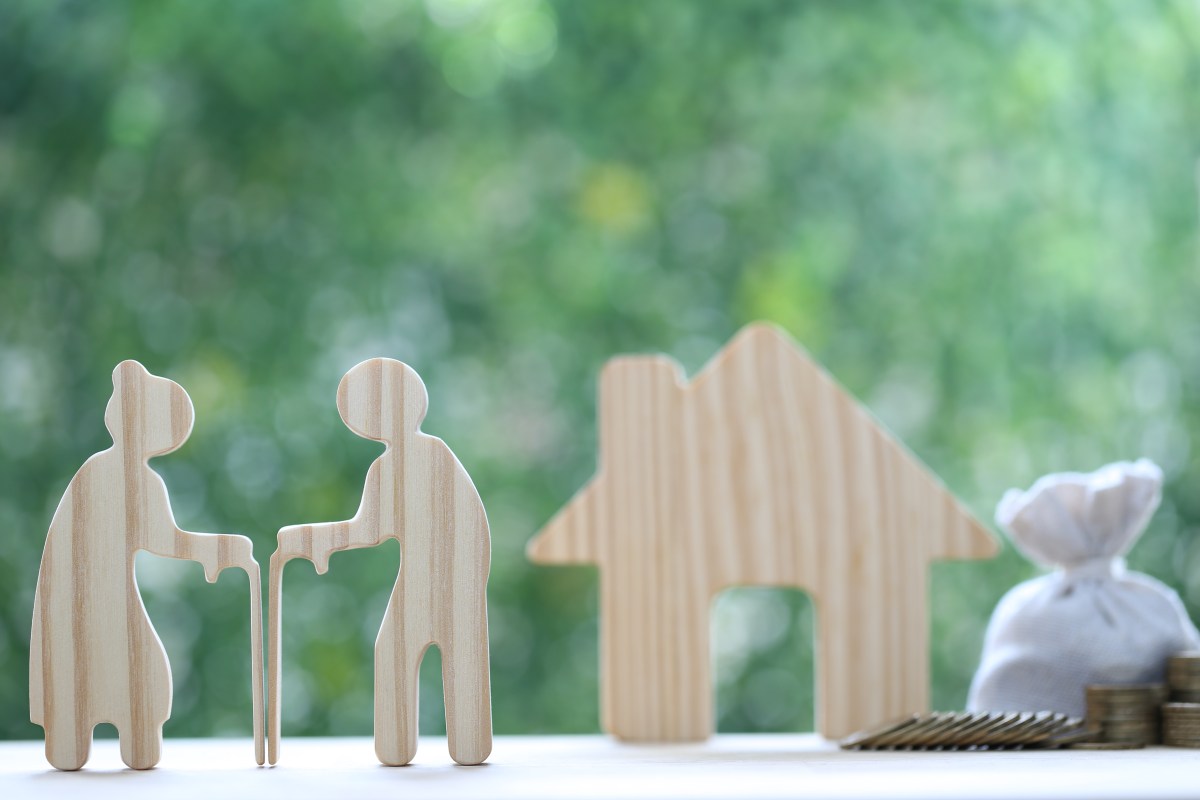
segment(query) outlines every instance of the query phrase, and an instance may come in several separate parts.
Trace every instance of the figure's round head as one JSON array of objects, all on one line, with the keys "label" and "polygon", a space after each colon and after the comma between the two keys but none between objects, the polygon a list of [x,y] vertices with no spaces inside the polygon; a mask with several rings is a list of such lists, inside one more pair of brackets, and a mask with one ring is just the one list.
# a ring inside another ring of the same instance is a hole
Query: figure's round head
[{"label": "figure's round head", "polygon": [[113,373],[114,392],[105,410],[105,423],[116,445],[141,454],[145,458],[166,454],[179,448],[189,437],[194,419],[194,411],[190,398],[180,385],[170,380],[152,375],[138,361],[126,360],[117,365]]},{"label": "figure's round head", "polygon": [[425,386],[419,375],[407,365],[394,359],[375,358],[360,363],[346,373],[339,384],[337,398],[338,411],[346,425],[357,434],[365,438],[387,442],[396,442],[418,430],[427,410],[428,400]]}]

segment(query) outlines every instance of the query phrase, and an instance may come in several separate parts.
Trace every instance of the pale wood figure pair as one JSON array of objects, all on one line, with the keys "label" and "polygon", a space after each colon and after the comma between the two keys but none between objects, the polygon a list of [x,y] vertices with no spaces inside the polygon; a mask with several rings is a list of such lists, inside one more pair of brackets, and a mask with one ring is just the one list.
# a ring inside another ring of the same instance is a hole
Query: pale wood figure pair
[{"label": "pale wood figure pair", "polygon": [[275,762],[279,751],[281,582],[284,564],[297,557],[312,560],[319,574],[325,572],[332,552],[400,539],[403,564],[376,643],[375,702],[376,751],[383,764],[400,765],[410,762],[417,747],[417,686],[420,661],[431,643],[441,648],[450,752],[460,764],[481,764],[491,749],[490,688],[485,589],[490,565],[490,537],[484,508],[466,471],[443,441],[418,431],[428,401],[419,375],[398,360],[374,359],[354,367],[340,383],[336,403],[344,421],[356,434],[385,443],[388,450],[372,464],[358,515],[346,522],[291,526],[279,531],[279,548],[271,559],[270,595],[269,727],[264,748],[263,677],[260,574],[248,537],[189,533],[176,527],[164,483],[146,462],[180,447],[190,434],[194,413],[189,397],[179,385],[151,374],[135,361],[122,362],[113,373],[114,393],[104,417],[115,445],[89,459],[70,483],[51,524],[36,591],[30,653],[30,719],[45,728],[47,760],[58,769],[77,770],[87,761],[95,724],[111,722],[118,730],[123,761],[135,770],[151,768],[160,760],[162,726],[171,712],[171,675],[166,653],[149,620],[136,586],[133,561],[138,550],[200,561],[210,582],[227,566],[239,566],[250,575],[254,730],[257,763]]}]

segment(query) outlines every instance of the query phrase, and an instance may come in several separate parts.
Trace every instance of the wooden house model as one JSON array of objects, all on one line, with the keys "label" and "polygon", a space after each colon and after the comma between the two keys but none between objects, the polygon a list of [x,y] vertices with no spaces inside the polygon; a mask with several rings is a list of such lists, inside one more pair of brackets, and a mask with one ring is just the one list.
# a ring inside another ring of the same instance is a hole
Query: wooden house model
[{"label": "wooden house model", "polygon": [[604,367],[599,386],[599,465],[593,477],[528,545],[530,559],[545,564],[597,564],[601,573],[601,713],[603,728],[622,739],[638,741],[702,740],[714,730],[714,692],[710,664],[710,608],[715,594],[737,585],[801,587],[813,595],[817,626],[817,730],[832,739],[909,712],[927,711],[929,683],[929,564],[934,559],[978,559],[995,555],[996,541],[931,472],[786,334],[765,324],[747,326],[689,382],[676,362],[662,356],[618,356]]}]

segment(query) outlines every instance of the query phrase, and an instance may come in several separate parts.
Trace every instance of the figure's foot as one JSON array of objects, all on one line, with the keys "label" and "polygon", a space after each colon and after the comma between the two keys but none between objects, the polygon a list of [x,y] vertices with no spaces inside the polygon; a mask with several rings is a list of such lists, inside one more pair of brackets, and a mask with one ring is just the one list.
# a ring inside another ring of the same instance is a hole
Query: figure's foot
[{"label": "figure's foot", "polygon": [[376,751],[377,757],[381,763],[387,766],[406,766],[412,761],[416,752],[416,741],[415,736],[411,742],[396,740],[385,742],[376,737]]},{"label": "figure's foot", "polygon": [[162,735],[160,727],[152,733],[145,733],[140,737],[124,730],[118,731],[122,761],[131,769],[140,770],[150,769],[156,766],[161,756]]},{"label": "figure's foot", "polygon": [[491,737],[487,737],[463,742],[451,740],[449,744],[450,755],[455,762],[464,766],[473,766],[481,764],[487,759],[491,751]]},{"label": "figure's foot", "polygon": [[47,734],[45,750],[47,760],[54,768],[64,771],[76,771],[82,768],[88,759],[90,747],[79,747],[76,742],[61,742]]}]

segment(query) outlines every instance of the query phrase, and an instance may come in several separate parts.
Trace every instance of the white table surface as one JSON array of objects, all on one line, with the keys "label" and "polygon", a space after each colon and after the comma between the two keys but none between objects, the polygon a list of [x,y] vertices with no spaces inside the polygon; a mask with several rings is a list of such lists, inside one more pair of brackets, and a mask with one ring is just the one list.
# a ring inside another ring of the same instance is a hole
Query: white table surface
[{"label": "white table surface", "polygon": [[87,767],[76,773],[56,772],[45,762],[42,742],[0,742],[0,798],[136,798],[227,800],[234,798],[404,798],[651,798],[868,798],[1200,798],[1200,751],[1160,747],[1129,751],[1055,751],[931,753],[844,752],[812,735],[720,735],[701,745],[626,745],[602,736],[498,737],[487,765],[461,768],[450,761],[443,738],[422,738],[414,764],[399,769],[379,766],[369,738],[285,738],[277,767],[256,767],[250,739],[167,739],[158,768],[143,772],[127,770],[120,761],[116,740],[97,740]]}]

